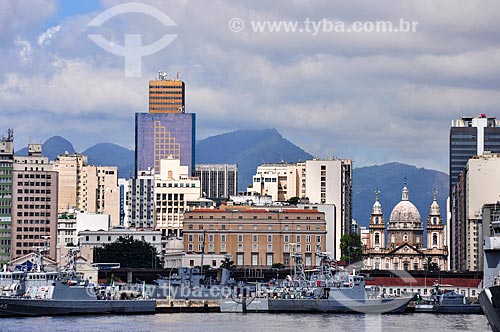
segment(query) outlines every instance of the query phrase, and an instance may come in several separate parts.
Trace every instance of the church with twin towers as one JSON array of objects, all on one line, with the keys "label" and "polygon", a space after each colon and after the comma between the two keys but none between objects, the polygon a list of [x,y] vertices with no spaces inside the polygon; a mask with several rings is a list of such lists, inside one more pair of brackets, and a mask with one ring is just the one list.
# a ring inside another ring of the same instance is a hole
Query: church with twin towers
[{"label": "church with twin towers", "polygon": [[409,192],[405,179],[401,200],[393,209],[388,224],[384,219],[382,207],[379,201],[379,191],[376,192],[376,198],[372,208],[369,226],[369,235],[363,250],[363,264],[365,269],[392,270],[409,270],[446,269],[448,252],[445,240],[444,227],[439,206],[434,191],[434,197],[430,207],[426,225],[426,244],[424,248],[424,229],[420,214],[417,208],[409,199]]}]

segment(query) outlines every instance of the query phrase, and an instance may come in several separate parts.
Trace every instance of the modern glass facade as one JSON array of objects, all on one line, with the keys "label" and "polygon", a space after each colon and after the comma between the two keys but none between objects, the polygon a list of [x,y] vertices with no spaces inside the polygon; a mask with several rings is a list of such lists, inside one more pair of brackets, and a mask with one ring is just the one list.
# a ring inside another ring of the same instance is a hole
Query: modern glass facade
[{"label": "modern glass facade", "polygon": [[195,152],[195,113],[136,113],[135,120],[135,159],[136,175],[141,171],[153,170],[157,173],[159,173],[160,160],[169,158],[180,159],[181,165],[188,166],[189,175],[194,170]]}]

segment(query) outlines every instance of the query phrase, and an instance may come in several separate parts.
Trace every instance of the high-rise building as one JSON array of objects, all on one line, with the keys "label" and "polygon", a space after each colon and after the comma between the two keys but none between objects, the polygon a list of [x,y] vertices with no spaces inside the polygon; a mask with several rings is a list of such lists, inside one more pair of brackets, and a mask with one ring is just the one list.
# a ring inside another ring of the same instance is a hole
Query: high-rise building
[{"label": "high-rise building", "polygon": [[483,234],[485,227],[483,219],[482,211],[485,204],[497,202],[500,194],[500,154],[483,153],[482,155],[469,159],[464,170],[459,176],[459,181],[454,187],[453,194],[453,201],[457,203],[454,209],[456,213],[452,217],[452,224],[455,230],[454,236],[452,236],[453,253],[454,261],[453,269],[458,270],[480,271],[483,267]]},{"label": "high-rise building", "polygon": [[[459,248],[463,248],[466,230],[457,228],[459,221],[465,217],[461,208],[462,201],[459,196],[463,193],[463,187],[465,179],[460,180],[460,175],[464,170],[469,159],[475,156],[481,155],[487,151],[494,153],[500,153],[500,121],[493,117],[488,117],[484,114],[474,117],[465,117],[452,121],[452,125],[450,129],[449,146],[449,213],[447,220],[449,224],[447,227],[450,239],[449,243],[450,253],[450,268],[456,270],[465,270],[465,252],[461,252]],[[462,212],[462,216],[458,215]]]},{"label": "high-rise building", "polygon": [[153,80],[149,82],[149,113],[184,113],[185,103],[185,83],[178,78],[174,79],[167,79],[166,73],[160,71],[157,80]]},{"label": "high-rise building", "polygon": [[53,165],[49,164],[48,157],[42,156],[42,144],[28,144],[28,156],[15,156],[13,167],[13,196],[12,219],[12,259],[32,253],[36,247],[42,247],[49,242],[49,251],[48,258],[56,260],[58,192],[58,173],[53,170]]},{"label": "high-rise building", "polygon": [[450,155],[449,166],[450,188],[450,195],[452,187],[458,182],[458,176],[464,169],[469,159],[473,156],[483,154],[486,150],[495,153],[500,153],[500,121],[493,117],[487,117],[484,113],[479,116],[473,117],[465,117],[452,121],[452,125],[450,131],[450,144],[449,151]]},{"label": "high-rise building", "polygon": [[180,160],[182,166],[187,166],[190,174],[194,170],[195,154],[195,113],[185,113],[185,83],[177,79],[166,79],[166,75],[161,71],[157,79],[149,82],[149,113],[136,113],[135,120],[135,159],[136,175],[141,171],[151,169],[158,174],[161,160],[169,157]]},{"label": "high-rise building", "polygon": [[8,129],[6,137],[0,137],[0,263],[5,263],[10,260],[11,252],[11,235],[12,213],[12,175],[14,152],[13,133],[12,129]]},{"label": "high-rise building", "polygon": [[228,198],[232,195],[236,195],[238,186],[237,180],[238,176],[238,169],[236,164],[199,164],[195,166],[194,176],[199,178],[201,182],[202,195],[208,198]]}]

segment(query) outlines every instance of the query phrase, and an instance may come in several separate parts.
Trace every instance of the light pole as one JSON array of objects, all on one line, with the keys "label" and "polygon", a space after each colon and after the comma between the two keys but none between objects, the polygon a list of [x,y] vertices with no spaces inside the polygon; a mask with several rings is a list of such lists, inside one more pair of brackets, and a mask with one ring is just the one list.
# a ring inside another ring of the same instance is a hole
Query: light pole
[{"label": "light pole", "polygon": [[168,294],[168,297],[170,300],[171,296],[171,274],[174,268],[177,268],[177,266],[175,266],[171,268],[169,274]]},{"label": "light pole", "polygon": [[150,250],[152,254],[151,259],[151,267],[152,269],[156,269],[156,258],[155,260],[156,252],[156,248],[152,247],[150,247]]}]

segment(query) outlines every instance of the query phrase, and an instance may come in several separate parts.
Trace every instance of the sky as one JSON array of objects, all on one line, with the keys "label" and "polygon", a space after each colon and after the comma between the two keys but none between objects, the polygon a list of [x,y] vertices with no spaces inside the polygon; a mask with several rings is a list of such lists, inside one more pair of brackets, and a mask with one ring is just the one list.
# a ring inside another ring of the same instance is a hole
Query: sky
[{"label": "sky", "polygon": [[[500,117],[500,3],[496,1],[411,0],[407,1],[304,1],[219,1],[177,0],[137,1],[172,19],[168,25],[159,16],[127,11],[109,18],[99,26],[88,26],[101,13],[128,2],[111,0],[72,1],[67,0],[0,0],[0,132],[13,127],[16,151],[30,143],[39,143],[56,134],[69,139],[79,152],[99,142],[112,142],[132,149],[134,145],[134,112],[147,112],[148,81],[155,78],[160,69],[173,79],[178,73],[186,85],[186,111],[197,113],[197,139],[239,129],[276,128],[283,136],[317,157],[351,158],[357,167],[396,161],[447,172],[448,165],[448,142],[449,128],[453,119],[481,114]],[[124,56],[112,54],[92,41],[88,34],[97,34],[114,45],[124,45],[126,35],[140,35],[142,45],[153,44],[165,35],[175,35],[173,41],[161,49],[140,58],[141,75],[127,76]],[[392,22],[396,27],[401,21],[417,23],[414,31],[401,32],[368,31],[371,23],[379,21]],[[259,25],[267,22],[298,22],[299,31],[258,31]],[[332,31],[328,23],[351,28],[354,22],[364,23],[367,28],[360,32]]]}]

